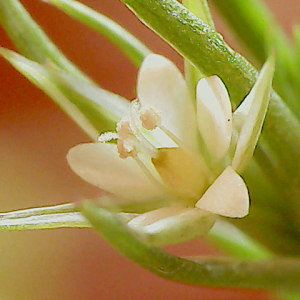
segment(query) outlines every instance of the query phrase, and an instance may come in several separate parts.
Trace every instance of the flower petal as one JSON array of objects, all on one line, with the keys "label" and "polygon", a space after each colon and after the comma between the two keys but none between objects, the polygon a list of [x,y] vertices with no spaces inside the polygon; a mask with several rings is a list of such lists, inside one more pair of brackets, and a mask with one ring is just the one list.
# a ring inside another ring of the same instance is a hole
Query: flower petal
[{"label": "flower petal", "polygon": [[236,144],[236,150],[233,158],[232,165],[235,170],[240,173],[244,170],[255,149],[263,124],[267,110],[270,98],[271,86],[275,68],[275,56],[271,55],[266,62],[261,70],[254,86],[249,94],[235,112],[234,115],[234,124],[239,134]]},{"label": "flower petal", "polygon": [[152,162],[164,182],[176,193],[187,202],[192,200],[194,205],[195,201],[199,198],[208,182],[207,178],[206,167],[200,156],[194,155],[190,155],[184,151],[179,147],[175,148],[160,148],[156,157],[152,158]]},{"label": "flower petal", "polygon": [[127,224],[131,230],[140,235],[143,240],[153,245],[157,245],[161,246],[184,242],[194,239],[208,232],[213,225],[216,219],[215,215],[207,211],[196,208],[186,208],[177,206],[175,207],[165,207],[152,211],[148,212],[137,217],[128,222]]},{"label": "flower petal", "polygon": [[117,201],[128,203],[129,202],[156,201],[160,198],[166,198],[168,197],[159,187],[160,182],[157,180],[158,186],[151,182],[145,174],[140,168],[133,158],[129,157],[125,159],[121,159],[118,154],[115,144],[92,143],[78,145],[70,149],[67,158],[69,165],[74,172],[86,181],[116,195],[117,197]]},{"label": "flower petal", "polygon": [[201,198],[196,204],[196,207],[209,211],[213,213],[228,217],[237,218],[241,218],[247,215],[249,210],[249,197],[247,188],[243,180],[234,170],[231,166],[228,166],[208,189]]},{"label": "flower petal", "polygon": [[151,54],[145,58],[139,72],[137,84],[137,95],[140,102],[144,107],[149,106],[153,106],[159,109],[162,115],[162,125],[163,125],[189,147],[197,150],[197,132],[195,108],[191,98],[185,81],[179,69],[170,61],[162,56],[155,54]]},{"label": "flower petal", "polygon": [[207,147],[214,157],[218,159],[223,157],[229,148],[231,136],[231,130],[232,118],[231,105],[227,90],[220,78],[216,76],[211,76],[213,77],[203,78],[198,82],[196,94],[197,104],[197,119],[200,132]]}]

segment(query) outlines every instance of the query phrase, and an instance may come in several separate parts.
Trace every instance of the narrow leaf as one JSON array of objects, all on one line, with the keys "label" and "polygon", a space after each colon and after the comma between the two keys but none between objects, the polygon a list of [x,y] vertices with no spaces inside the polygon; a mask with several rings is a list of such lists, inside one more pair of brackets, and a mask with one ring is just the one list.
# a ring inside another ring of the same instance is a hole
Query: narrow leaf
[{"label": "narrow leaf", "polygon": [[56,68],[49,63],[48,66],[44,66],[28,59],[12,51],[2,48],[0,48],[0,54],[7,60],[20,72],[34,84],[42,90],[54,100],[61,108],[65,112],[91,137],[96,140],[100,132],[105,130],[114,128],[115,124],[126,112],[129,102],[120,96],[104,90],[92,83],[78,78]]},{"label": "narrow leaf", "polygon": [[11,231],[34,230],[48,229],[67,228],[82,228],[91,227],[88,221],[78,212],[73,212],[71,213],[67,213],[49,214],[38,216],[27,217],[23,218],[11,219],[0,219],[0,231]]},{"label": "narrow leaf", "polygon": [[[86,228],[91,227],[90,223],[85,219],[79,211],[78,205],[74,203],[67,203],[65,204],[57,205],[33,208],[25,209],[2,213],[0,213],[0,231],[13,231],[36,230],[46,229],[69,228]],[[139,215],[132,213],[124,213],[122,212],[117,214],[126,222],[127,222]],[[97,199],[97,203],[100,204],[107,205],[107,201],[113,202],[107,197],[102,197],[101,199]]]},{"label": "narrow leaf", "polygon": [[67,204],[62,204],[58,205],[41,207],[36,208],[32,208],[20,210],[9,212],[4,213],[0,213],[0,218],[1,220],[8,219],[17,219],[30,217],[44,215],[50,214],[65,213],[75,212],[78,211],[74,203],[65,203]]},{"label": "narrow leaf", "polygon": [[130,103],[127,99],[121,96],[101,88],[92,82],[87,82],[66,72],[60,70],[51,66],[47,68],[50,74],[51,78],[63,92],[71,98],[75,98],[71,102],[78,102],[82,105],[87,106],[86,109],[82,109],[82,111],[88,111],[90,107],[100,112],[94,117],[99,118],[100,114],[104,114],[106,118],[114,122],[118,122],[124,115],[126,115],[129,109]]},{"label": "narrow leaf", "polygon": [[44,64],[48,58],[50,60],[62,69],[70,72],[75,75],[88,80],[88,78],[75,66],[69,61],[47,36],[36,22],[32,18],[30,15],[18,0],[7,0],[3,1],[0,1],[0,22],[8,35],[21,53],[26,57],[32,60]]},{"label": "narrow leaf", "polygon": [[170,280],[196,285],[202,285],[220,287],[270,288],[279,289],[285,288],[291,291],[300,289],[300,261],[283,259],[264,261],[256,261],[238,260],[219,258],[199,257],[196,259],[185,259],[170,254],[158,248],[144,244],[138,238],[138,236],[132,234],[128,227],[116,214],[97,207],[90,202],[84,202],[82,206],[82,213],[95,229],[99,233],[121,253],[138,264],[157,275]]},{"label": "narrow leaf", "polygon": [[265,259],[273,257],[272,253],[246,235],[245,233],[227,221],[223,219],[219,218],[206,237],[224,251],[233,255],[237,258],[248,259]]},{"label": "narrow leaf", "polygon": [[71,203],[66,204],[43,207],[27,209],[9,212],[0,214],[0,231],[10,231],[50,229],[60,228],[69,227],[67,228],[80,227],[78,228],[86,227],[90,227],[89,223],[78,211],[78,209],[75,204]]},{"label": "narrow leaf", "polygon": [[241,1],[239,0],[211,0],[220,11],[226,19],[233,31],[243,43],[254,57],[254,61],[261,66],[267,57],[270,47],[274,49],[276,53],[276,70],[274,80],[274,88],[294,112],[300,117],[299,93],[300,91],[298,81],[298,69],[293,60],[293,52],[288,38],[273,16],[271,12],[263,2],[258,0]]},{"label": "narrow leaf", "polygon": [[72,103],[69,100],[57,87],[51,80],[46,68],[39,64],[35,62],[31,61],[20,55],[12,51],[0,47],[0,54],[10,63],[21,73],[34,84],[42,90],[48,95],[59,105],[61,109],[69,115],[91,138],[96,139],[99,134],[97,130],[90,122],[87,118],[85,114],[82,112]]},{"label": "narrow leaf", "polygon": [[80,21],[90,27],[94,29],[105,36],[121,50],[136,66],[140,66],[143,60],[151,51],[139,40],[129,32],[121,26],[111,19],[79,2],[72,0],[46,0],[51,4],[57,7],[63,11],[70,16]]}]

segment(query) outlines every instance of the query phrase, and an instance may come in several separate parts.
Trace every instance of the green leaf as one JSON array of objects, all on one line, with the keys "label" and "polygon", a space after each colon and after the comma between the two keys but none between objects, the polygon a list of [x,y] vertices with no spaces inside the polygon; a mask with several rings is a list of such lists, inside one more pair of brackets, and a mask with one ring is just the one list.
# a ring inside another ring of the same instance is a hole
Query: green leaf
[{"label": "green leaf", "polygon": [[50,60],[62,69],[68,71],[72,74],[88,80],[87,76],[83,73],[73,64],[69,61],[47,36],[35,21],[31,17],[29,14],[18,0],[7,0],[3,1],[0,1],[0,22],[4,29],[19,51],[26,57],[34,61],[44,64],[48,58]]},{"label": "green leaf", "polygon": [[[47,67],[30,60],[12,51],[0,47],[0,54],[7,60],[20,72],[34,84],[42,90],[54,100],[61,108],[65,112],[91,137],[96,140],[100,132],[105,130],[114,128],[116,123],[129,106],[129,102],[123,98],[110,92],[106,91],[87,81],[82,80],[56,68],[49,63]],[[111,110],[120,114],[119,116],[112,113]]]},{"label": "green leaf", "polygon": [[236,258],[249,259],[267,259],[275,256],[265,248],[255,241],[250,238],[243,232],[233,225],[227,221],[223,219],[219,218],[213,227],[208,234],[207,238],[215,244],[221,249],[227,253],[229,253]]},{"label": "green leaf", "polygon": [[206,76],[218,74],[222,79],[229,90],[232,99],[235,105],[239,104],[254,83],[257,72],[244,58],[230,49],[221,36],[193,14],[188,11],[185,7],[175,0],[154,0],[150,1],[136,0],[120,0],[136,13],[141,20],[177,50],[181,55],[187,59]]},{"label": "green leaf", "polygon": [[274,88],[298,117],[300,117],[300,105],[298,100],[300,96],[300,91],[298,81],[298,69],[293,60],[293,52],[289,40],[282,29],[277,23],[274,17],[262,1],[254,0],[243,1],[237,0],[211,0],[220,11],[226,19],[233,31],[254,57],[254,61],[261,65],[267,57],[270,47],[274,49],[276,53],[276,70],[274,80]]},{"label": "green leaf", "polygon": [[213,257],[201,257],[186,259],[169,254],[159,248],[147,245],[141,242],[136,234],[134,236],[125,224],[123,220],[114,213],[105,210],[96,206],[90,202],[87,201],[83,203],[81,210],[84,216],[90,222],[97,232],[103,236],[107,241],[121,253],[138,264],[157,275],[170,280],[196,285],[202,285],[220,287],[234,287],[288,289],[290,291],[299,290],[300,282],[300,260],[287,260],[283,259],[254,261],[240,260],[235,260],[227,258]]},{"label": "green leaf", "polygon": [[[71,100],[79,107],[82,107],[81,111],[86,112],[92,108],[99,112],[95,114],[94,118],[91,116],[90,120],[94,120],[95,123],[101,121],[103,123],[104,117],[114,122],[117,122],[129,111],[130,103],[126,98],[101,88],[92,82],[87,82],[66,72],[65,72],[50,65],[47,69],[53,82],[70,98],[75,100]],[[104,115],[101,119],[101,114]],[[102,130],[98,132],[104,131]]]},{"label": "green leaf", "polygon": [[87,220],[83,217],[81,213],[77,212],[73,212],[71,213],[65,213],[49,214],[45,215],[28,217],[24,218],[16,219],[0,219],[0,231],[13,231],[34,230],[48,229],[67,228],[87,228],[92,227]]},{"label": "green leaf", "polygon": [[[19,56],[15,53],[2,49],[1,54],[8,60],[24,75],[47,94],[90,136],[95,140],[99,133],[115,127],[115,122],[120,118],[109,110],[115,102],[114,108],[120,107],[120,101],[122,107],[125,103],[124,99],[100,88],[66,58],[47,36],[31,17],[18,0],[8,0],[6,1],[0,1],[0,21],[5,30],[16,46],[30,61],[23,57]],[[81,87],[86,83],[84,90],[93,89],[93,95],[99,97],[100,106],[86,96],[73,90],[69,89],[63,92],[55,85],[53,81],[54,71],[50,73],[49,68],[43,66],[50,62],[54,66],[72,75],[77,82],[82,82]],[[111,101],[109,108],[104,106]],[[41,64],[34,64],[34,61]]]},{"label": "green leaf", "polygon": [[191,12],[197,16],[197,17],[203,21],[213,29],[215,29],[214,23],[211,15],[207,1],[208,0],[183,0],[182,2],[185,7]]},{"label": "green leaf", "polygon": [[5,213],[0,213],[0,231],[9,231],[32,230],[48,229],[63,228],[82,228],[91,227],[90,223],[83,217],[76,206],[72,203],[65,204],[38,208],[34,208],[16,211]]},{"label": "green leaf", "polygon": [[140,66],[143,60],[151,51],[139,40],[129,32],[121,26],[109,18],[97,12],[90,8],[85,5],[73,0],[46,0],[51,4],[57,7],[63,11],[70,16],[80,21],[90,27],[94,29],[105,36],[121,50],[136,66]]},{"label": "green leaf", "polygon": [[[183,0],[182,3],[186,8],[198,17],[212,28],[214,29],[214,23],[206,0]],[[201,72],[201,71],[197,69],[186,59],[184,59],[185,69],[185,79],[189,88],[190,92],[190,93],[194,98],[195,96],[196,86],[198,82],[201,78],[205,77]]]}]

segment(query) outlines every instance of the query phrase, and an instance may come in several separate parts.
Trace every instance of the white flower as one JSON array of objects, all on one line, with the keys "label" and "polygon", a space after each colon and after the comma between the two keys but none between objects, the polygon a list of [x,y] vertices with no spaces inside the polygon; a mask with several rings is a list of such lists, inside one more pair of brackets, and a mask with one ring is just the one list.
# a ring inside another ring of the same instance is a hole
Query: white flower
[{"label": "white flower", "polygon": [[[201,79],[197,85],[196,106],[190,95],[183,76],[174,64],[162,56],[151,54],[144,61],[139,72],[137,84],[137,100],[133,101],[129,112],[119,122],[115,133],[109,132],[101,135],[98,142],[78,145],[70,149],[67,158],[72,170],[86,181],[111,193],[116,204],[121,207],[128,203],[138,205],[142,203],[153,205],[154,209],[133,217],[127,225],[152,244],[171,244],[191,239],[207,232],[214,223],[217,215],[235,218],[240,218],[248,215],[249,205],[248,190],[243,180],[236,171],[241,171],[252,154],[260,132],[268,102],[272,70],[269,66],[257,82],[256,86],[233,116],[229,97],[225,86],[217,76]],[[245,123],[248,130],[245,134],[243,130]],[[254,133],[248,128],[255,127]],[[233,123],[237,125],[233,128]]]}]

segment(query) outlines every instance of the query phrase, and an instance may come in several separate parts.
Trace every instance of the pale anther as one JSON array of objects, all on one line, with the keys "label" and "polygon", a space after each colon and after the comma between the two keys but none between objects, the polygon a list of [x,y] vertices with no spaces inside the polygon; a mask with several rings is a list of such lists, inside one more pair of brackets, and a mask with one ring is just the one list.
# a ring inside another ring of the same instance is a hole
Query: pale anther
[{"label": "pale anther", "polygon": [[125,138],[129,136],[133,136],[134,134],[130,126],[130,118],[127,116],[125,116],[117,123],[116,130],[119,135],[120,138]]},{"label": "pale anther", "polygon": [[131,143],[130,142],[119,139],[118,139],[117,143],[117,147],[120,158],[124,159],[131,156],[131,157],[135,158],[137,155],[136,147]]},{"label": "pale anther", "polygon": [[143,127],[148,130],[152,130],[154,129],[161,124],[161,114],[156,108],[152,107],[147,107],[149,108],[142,109],[140,112],[140,119]]}]

